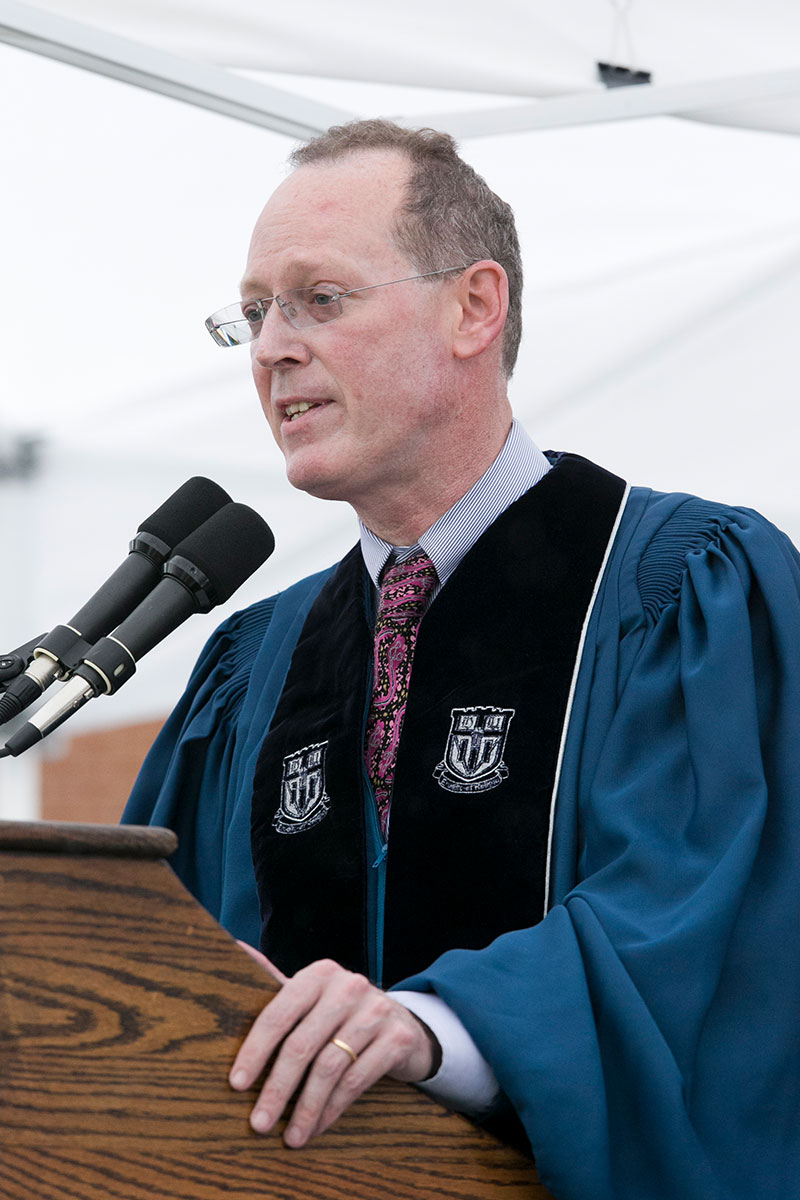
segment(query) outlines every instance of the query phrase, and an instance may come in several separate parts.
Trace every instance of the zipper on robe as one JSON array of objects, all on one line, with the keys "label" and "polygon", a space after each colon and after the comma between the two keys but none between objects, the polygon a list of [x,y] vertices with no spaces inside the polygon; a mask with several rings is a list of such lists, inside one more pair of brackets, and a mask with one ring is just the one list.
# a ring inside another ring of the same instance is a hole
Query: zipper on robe
[{"label": "zipper on robe", "polygon": [[368,869],[367,876],[367,956],[370,980],[378,987],[382,986],[383,968],[384,921],[388,842],[382,835],[374,791],[365,766],[363,774],[366,812]]}]

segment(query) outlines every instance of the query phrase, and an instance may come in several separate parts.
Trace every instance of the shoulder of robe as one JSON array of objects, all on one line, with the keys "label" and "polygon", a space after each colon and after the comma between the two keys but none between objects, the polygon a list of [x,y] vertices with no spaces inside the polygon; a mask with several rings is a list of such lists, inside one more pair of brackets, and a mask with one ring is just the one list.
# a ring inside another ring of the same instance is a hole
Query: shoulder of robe
[{"label": "shoulder of robe", "polygon": [[321,588],[336,568],[330,567],[313,575],[304,578],[282,591],[234,613],[218,627],[202,652],[196,671],[214,672],[214,687],[225,690],[227,703],[239,701],[247,688],[257,663],[267,654],[271,661],[288,637],[291,643],[291,629],[298,615],[306,612]]},{"label": "shoulder of robe", "polygon": [[278,597],[272,596],[234,613],[219,625],[207,642],[195,666],[187,691],[204,695],[210,686],[219,701],[224,699],[226,707],[240,699],[246,689],[257,654],[270,625]]},{"label": "shoulder of robe", "polygon": [[242,668],[249,668],[255,652],[260,644],[271,622],[278,596],[274,595],[253,604],[232,614],[213,633],[204,653],[213,647],[226,659],[226,663],[232,672]]},{"label": "shoulder of robe", "polygon": [[755,511],[687,496],[658,527],[650,538],[641,554],[637,572],[637,581],[643,609],[649,618],[655,622],[667,606],[678,602],[689,556],[704,553],[709,547],[720,544],[726,533],[733,528],[758,525],[777,533],[767,520]]}]

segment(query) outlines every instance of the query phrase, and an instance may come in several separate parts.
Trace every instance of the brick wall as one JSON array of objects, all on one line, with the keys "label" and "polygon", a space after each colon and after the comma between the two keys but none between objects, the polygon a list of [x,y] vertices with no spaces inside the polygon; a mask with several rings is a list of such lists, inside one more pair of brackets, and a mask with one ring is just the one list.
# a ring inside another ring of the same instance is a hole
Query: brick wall
[{"label": "brick wall", "polygon": [[42,765],[42,817],[46,820],[117,823],[141,763],[164,721],[161,719],[72,737],[57,758],[46,759]]}]

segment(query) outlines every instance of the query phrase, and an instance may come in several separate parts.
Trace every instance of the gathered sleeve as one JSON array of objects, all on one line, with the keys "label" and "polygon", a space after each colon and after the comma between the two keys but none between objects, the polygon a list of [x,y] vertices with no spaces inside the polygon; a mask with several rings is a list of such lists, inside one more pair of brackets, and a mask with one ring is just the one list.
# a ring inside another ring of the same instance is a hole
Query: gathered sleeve
[{"label": "gathered sleeve", "polygon": [[461,1018],[526,1127],[543,1180],[560,1200],[756,1200],[800,1198],[800,561],[787,539],[757,514],[686,499],[679,505],[662,497],[625,526],[588,634],[556,812],[555,901],[540,925],[503,935],[483,951],[451,951],[401,987],[435,991]]}]

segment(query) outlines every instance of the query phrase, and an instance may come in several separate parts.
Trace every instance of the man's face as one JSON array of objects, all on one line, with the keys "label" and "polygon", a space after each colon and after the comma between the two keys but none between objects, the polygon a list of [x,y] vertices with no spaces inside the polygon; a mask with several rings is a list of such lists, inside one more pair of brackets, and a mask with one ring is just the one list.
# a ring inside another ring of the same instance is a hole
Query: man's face
[{"label": "man's face", "polygon": [[[348,500],[359,511],[369,511],[381,496],[390,504],[393,492],[414,488],[414,481],[435,468],[436,454],[441,455],[447,427],[457,418],[452,397],[448,405],[448,382],[453,359],[447,343],[454,310],[444,300],[452,294],[454,276],[434,281],[407,282],[363,292],[342,301],[343,315],[332,322],[297,330],[273,304],[251,349],[253,374],[263,410],[286,460],[288,478],[293,485],[323,498]],[[408,161],[394,152],[367,151],[330,164],[301,167],[276,190],[260,217],[253,234],[241,293],[244,300],[273,295],[290,289],[325,283],[344,291],[416,275],[419,271],[393,244],[389,231],[409,173]],[[295,405],[312,405],[293,416]]]}]

